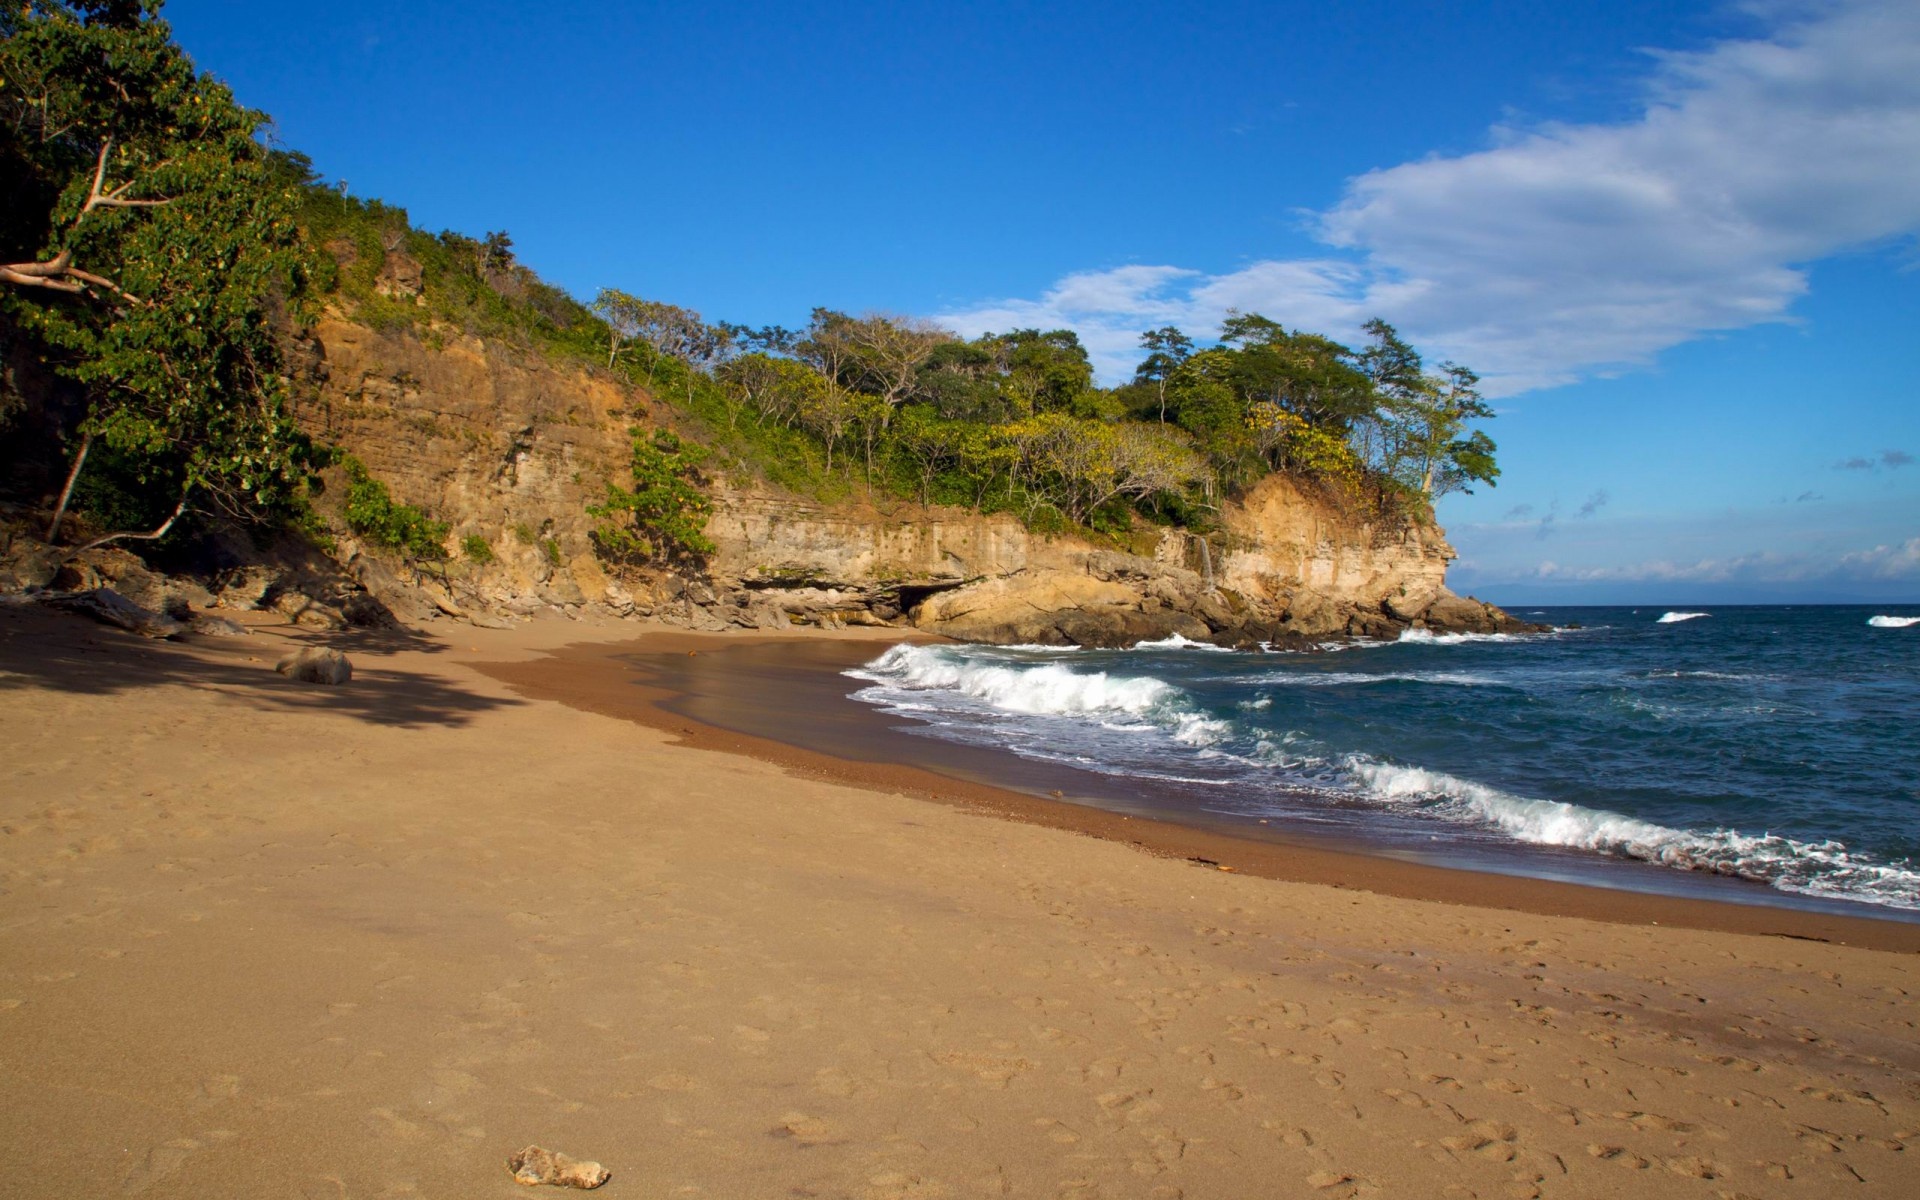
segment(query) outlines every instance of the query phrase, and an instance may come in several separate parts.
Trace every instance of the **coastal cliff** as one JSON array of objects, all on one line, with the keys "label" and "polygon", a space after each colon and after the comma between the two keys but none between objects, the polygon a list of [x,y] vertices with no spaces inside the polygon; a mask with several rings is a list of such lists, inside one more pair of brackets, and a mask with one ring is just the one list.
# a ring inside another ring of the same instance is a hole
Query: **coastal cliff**
[{"label": "coastal cliff", "polygon": [[318,322],[303,345],[305,393],[295,412],[308,432],[351,453],[400,498],[449,523],[454,544],[484,542],[489,551],[417,575],[347,535],[338,540],[338,557],[357,581],[405,618],[462,615],[487,623],[548,608],[593,608],[704,628],[895,623],[976,642],[1111,645],[1174,636],[1233,643],[1339,636],[1388,636],[1408,627],[1490,630],[1518,625],[1500,610],[1447,592],[1444,572],[1452,554],[1438,527],[1410,520],[1376,524],[1347,515],[1281,475],[1268,476],[1222,510],[1221,528],[1205,538],[1174,528],[1140,534],[1124,552],[1072,536],[1032,532],[1009,514],[901,503],[828,505],[794,497],[719,470],[711,482],[715,508],[705,532],[715,547],[700,569],[610,571],[594,553],[588,508],[625,477],[631,426],[672,422],[670,411],[614,376],[452,331],[373,328],[334,311]]}]

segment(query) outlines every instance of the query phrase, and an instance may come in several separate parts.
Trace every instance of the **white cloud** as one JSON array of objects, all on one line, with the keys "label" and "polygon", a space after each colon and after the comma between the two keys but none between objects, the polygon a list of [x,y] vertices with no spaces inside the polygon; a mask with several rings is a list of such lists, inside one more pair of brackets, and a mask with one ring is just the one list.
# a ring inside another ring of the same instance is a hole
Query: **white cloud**
[{"label": "white cloud", "polygon": [[1542,562],[1525,576],[1540,580],[1585,583],[1610,582],[1663,582],[1775,584],[1822,582],[1920,582],[1920,536],[1898,544],[1884,544],[1834,557],[1761,551],[1746,554],[1681,561],[1659,559],[1612,566],[1569,567],[1550,560]]},{"label": "white cloud", "polygon": [[1851,577],[1884,580],[1920,580],[1920,536],[1896,545],[1880,545],[1868,550],[1845,554],[1840,561],[1840,572]]},{"label": "white cloud", "polygon": [[1004,301],[942,316],[964,334],[1027,325],[1078,329],[1107,380],[1122,378],[1134,364],[1137,331],[1170,322],[1208,334],[1228,308],[1259,312],[1292,326],[1351,338],[1365,317],[1381,314],[1422,345],[1480,369],[1492,394],[1508,394],[1646,364],[1662,350],[1704,334],[1783,319],[1807,287],[1806,265],[1843,250],[1920,231],[1920,5],[1908,0],[1847,0],[1824,4],[1751,6],[1777,22],[1769,38],[1720,42],[1700,52],[1660,52],[1637,118],[1623,123],[1497,129],[1483,152],[1406,163],[1361,175],[1314,225],[1331,253],[1310,259],[1259,262],[1222,275],[1169,266],[1133,266],[1071,275],[1038,299]]}]

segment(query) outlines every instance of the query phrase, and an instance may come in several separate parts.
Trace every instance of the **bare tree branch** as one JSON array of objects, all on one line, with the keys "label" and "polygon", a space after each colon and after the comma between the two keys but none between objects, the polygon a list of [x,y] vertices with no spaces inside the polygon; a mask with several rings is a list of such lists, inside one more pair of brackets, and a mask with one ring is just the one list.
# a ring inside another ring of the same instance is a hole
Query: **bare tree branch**
[{"label": "bare tree branch", "polygon": [[187,507],[187,493],[183,492],[181,499],[174,510],[162,524],[151,532],[123,531],[103,536],[77,548],[73,553],[77,554],[120,539],[155,540],[165,536]]},{"label": "bare tree branch", "polygon": [[[144,306],[145,302],[129,293],[107,278],[72,267],[72,250],[66,249],[47,262],[0,264],[0,281],[24,287],[38,287],[71,294],[86,292],[89,284],[112,292],[133,305]],[[124,200],[124,193],[133,185],[131,180],[110,191],[103,190],[106,168],[113,142],[109,139],[102,143],[88,198],[74,222],[76,226],[92,210],[99,207],[137,208],[164,206],[169,200]]]},{"label": "bare tree branch", "polygon": [[39,266],[44,264],[17,264],[13,265],[0,265],[0,281],[26,287],[39,287],[67,293],[80,293],[85,291],[84,285],[75,281],[49,277],[43,274],[20,268]]},{"label": "bare tree branch", "polygon": [[125,208],[162,206],[170,203],[170,199],[144,200],[130,200],[122,198],[124,194],[132,185],[130,181],[109,192],[103,190],[106,168],[113,140],[108,139],[103,142],[99,155],[89,196],[74,224],[97,207],[112,207]]}]

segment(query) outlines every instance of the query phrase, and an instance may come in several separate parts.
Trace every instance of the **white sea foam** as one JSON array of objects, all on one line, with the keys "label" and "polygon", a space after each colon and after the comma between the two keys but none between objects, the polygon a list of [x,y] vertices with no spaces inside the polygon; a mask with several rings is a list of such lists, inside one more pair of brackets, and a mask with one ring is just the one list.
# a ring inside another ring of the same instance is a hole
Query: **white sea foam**
[{"label": "white sea foam", "polygon": [[1920,616],[1875,615],[1866,622],[1869,626],[1879,628],[1909,628],[1920,624]]},{"label": "white sea foam", "polygon": [[1725,681],[1763,680],[1776,678],[1775,676],[1759,674],[1723,672],[1708,670],[1657,670],[1648,672],[1647,678],[1694,679],[1703,679]]},{"label": "white sea foam", "polygon": [[1394,682],[1404,682],[1452,686],[1500,686],[1502,681],[1491,676],[1466,672],[1280,672],[1234,677],[1229,681],[1256,686],[1318,687],[1355,686]]},{"label": "white sea foam", "polygon": [[1395,642],[1402,643],[1441,645],[1453,645],[1486,642],[1511,642],[1527,640],[1540,635],[1497,633],[1447,632],[1436,633],[1429,629],[1409,628],[1401,632]]},{"label": "white sea foam", "polygon": [[1190,650],[1225,653],[1234,653],[1233,648],[1189,639],[1175,632],[1164,639],[1139,642],[1132,646],[1131,650],[1153,651]]},{"label": "white sea foam", "polygon": [[899,693],[948,693],[1004,713],[1088,719],[1115,732],[1162,731],[1175,742],[1193,748],[1209,747],[1225,739],[1233,732],[1230,723],[1191,710],[1181,690],[1151,676],[1116,676],[1103,672],[1079,672],[1057,663],[984,662],[942,647],[900,645],[850,675],[872,682],[890,691],[885,702],[903,707]]},{"label": "white sea foam", "polygon": [[1711,613],[1701,612],[1669,611],[1658,617],[1656,623],[1666,624],[1677,623],[1700,618],[1710,617]]},{"label": "white sea foam", "polygon": [[910,690],[953,691],[1007,712],[1082,716],[1119,713],[1140,716],[1169,700],[1178,690],[1153,677],[1115,677],[1103,672],[1079,673],[1053,662],[1031,665],[969,661],[939,647],[902,645],[893,647],[854,676]]},{"label": "white sea foam", "polygon": [[1581,849],[1675,867],[1760,881],[1789,892],[1863,900],[1899,908],[1920,910],[1920,873],[1909,864],[1883,864],[1852,855],[1840,841],[1805,842],[1773,834],[1753,835],[1727,829],[1696,831],[1677,829],[1603,810],[1519,796],[1440,772],[1385,763],[1356,756],[1345,761],[1346,770],[1371,798],[1402,806],[1422,808],[1444,818],[1487,827],[1524,843]]}]

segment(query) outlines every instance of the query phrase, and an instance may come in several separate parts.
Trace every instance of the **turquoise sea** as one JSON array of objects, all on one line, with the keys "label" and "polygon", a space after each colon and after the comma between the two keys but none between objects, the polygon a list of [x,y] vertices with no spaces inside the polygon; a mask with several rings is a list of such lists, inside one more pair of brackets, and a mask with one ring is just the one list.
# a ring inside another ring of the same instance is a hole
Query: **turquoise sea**
[{"label": "turquoise sea", "polygon": [[1232,652],[1176,640],[1119,651],[900,645],[853,672],[855,698],[882,711],[903,731],[1105,778],[1129,808],[1230,828],[1336,839],[1382,852],[1487,869],[1640,888],[1723,876],[1726,899],[1866,905],[1886,916],[1920,917],[1920,607],[1562,608],[1514,610],[1554,632],[1528,635],[1429,635],[1284,653]]}]

